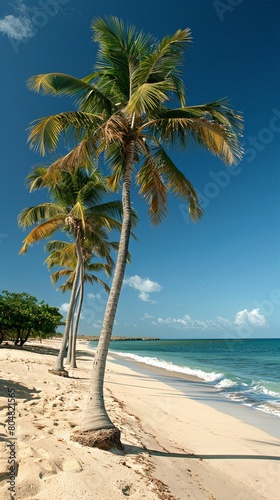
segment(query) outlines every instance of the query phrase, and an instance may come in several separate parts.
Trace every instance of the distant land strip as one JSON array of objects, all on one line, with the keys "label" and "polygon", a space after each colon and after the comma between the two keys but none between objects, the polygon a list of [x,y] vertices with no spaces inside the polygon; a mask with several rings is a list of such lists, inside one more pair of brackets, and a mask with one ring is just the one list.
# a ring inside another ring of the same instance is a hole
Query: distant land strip
[{"label": "distant land strip", "polygon": [[[110,341],[155,341],[160,340],[160,338],[150,337],[144,337],[146,336],[141,337],[137,337],[117,336],[112,336]],[[99,340],[99,336],[89,336],[80,334],[77,336],[78,340],[93,341],[97,341]],[[63,334],[57,333],[56,334],[53,338],[54,339],[59,339],[63,337]],[[32,337],[30,337],[30,340],[32,340]]]},{"label": "distant land strip", "polygon": [[[123,336],[125,337],[119,336],[112,336],[110,341],[145,341],[149,340],[150,341],[160,340],[159,338],[149,337],[129,337]],[[99,340],[99,336],[90,336],[78,335],[78,339],[80,340],[93,341],[97,341]]]}]

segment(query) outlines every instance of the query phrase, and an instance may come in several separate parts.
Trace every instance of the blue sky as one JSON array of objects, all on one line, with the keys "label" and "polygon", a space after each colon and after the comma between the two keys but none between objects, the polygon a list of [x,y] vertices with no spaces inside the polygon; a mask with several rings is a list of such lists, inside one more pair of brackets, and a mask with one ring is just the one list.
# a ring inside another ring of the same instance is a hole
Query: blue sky
[{"label": "blue sky", "polygon": [[[18,255],[25,234],[17,225],[17,215],[23,208],[46,201],[45,192],[29,194],[23,182],[31,166],[43,160],[27,146],[27,128],[33,119],[72,108],[73,101],[36,95],[26,89],[26,79],[32,75],[56,71],[80,77],[90,73],[95,60],[96,47],[91,40],[90,21],[97,16],[115,15],[160,38],[181,28],[191,27],[193,42],[185,57],[184,74],[189,105],[200,104],[225,97],[230,99],[231,106],[244,114],[244,157],[240,164],[232,168],[225,167],[217,158],[196,148],[184,152],[172,151],[172,157],[198,190],[205,213],[202,220],[195,225],[187,218],[187,207],[178,199],[170,197],[168,218],[159,226],[153,228],[147,216],[147,207],[133,190],[133,203],[141,218],[136,233],[138,241],[131,241],[132,264],[128,266],[113,335],[152,336],[164,338],[237,338],[280,337],[279,222],[279,201],[280,75],[279,64],[280,32],[280,3],[276,0],[226,0],[120,1],[106,0],[91,2],[84,0],[2,0],[0,5],[1,83],[2,94],[1,115],[1,160],[2,166],[0,240],[1,265],[0,270],[0,290],[24,291],[65,310],[70,297],[57,291],[51,284],[47,268],[42,264],[46,256],[43,243],[33,246],[26,255]],[[107,295],[98,287],[87,287],[80,332],[90,335],[99,333]]]}]

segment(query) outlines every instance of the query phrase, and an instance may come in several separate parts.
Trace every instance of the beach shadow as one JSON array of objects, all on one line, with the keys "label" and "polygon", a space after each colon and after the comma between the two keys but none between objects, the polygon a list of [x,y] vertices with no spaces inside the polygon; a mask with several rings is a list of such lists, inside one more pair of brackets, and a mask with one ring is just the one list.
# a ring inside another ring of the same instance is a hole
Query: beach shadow
[{"label": "beach shadow", "polygon": [[25,352],[25,351],[37,353],[50,355],[57,356],[59,351],[59,349],[38,345],[39,346],[25,344],[21,347],[10,344],[8,345],[1,345],[1,349],[5,349],[14,350]]},{"label": "beach shadow", "polygon": [[[30,388],[20,383],[10,380],[0,379],[0,397],[5,398],[8,406],[8,399],[13,396],[9,395],[13,390],[15,395],[13,397],[16,401],[21,398],[25,402],[32,400],[36,400],[41,398],[38,396],[34,397],[35,394],[39,394],[42,390],[37,390],[34,388]],[[3,406],[1,406],[0,409],[3,409]]]},{"label": "beach shadow", "polygon": [[[31,389],[20,383],[4,379],[0,379],[0,398],[4,398],[4,404],[1,403],[0,407],[0,411],[4,411],[8,416],[8,404],[11,403],[11,409],[12,411],[15,404],[15,407],[19,399],[23,400],[24,402],[40,400],[39,394],[41,391],[34,388]],[[7,434],[3,434],[1,431],[0,436],[0,442],[7,442],[11,439]],[[0,424],[6,429],[4,422]],[[17,412],[15,418],[15,423],[17,419]],[[11,399],[11,401],[8,400]]]},{"label": "beach shadow", "polygon": [[[153,387],[145,385],[144,386],[144,382],[154,381],[154,378],[142,377],[137,375],[133,375],[129,374],[129,376],[125,374],[124,376],[124,380],[129,377],[131,378],[133,377],[143,382],[140,387],[143,389],[148,389],[149,393],[153,392],[154,393],[153,397],[158,398],[167,397],[171,399],[176,399],[180,398],[183,399],[187,397],[197,401],[201,401],[204,403],[208,401],[212,402],[213,401],[221,402],[221,401],[225,404],[232,405],[232,400],[224,398],[219,393],[215,394],[215,392],[210,392],[208,388],[204,390],[203,387],[199,386],[199,391],[197,395],[194,391],[190,392],[187,386],[183,388],[172,385],[170,389],[167,388],[159,391],[157,387]],[[122,387],[126,386],[134,388],[135,384],[134,383],[118,382],[108,379],[108,381],[110,384]],[[169,381],[162,380],[167,386]],[[197,384],[199,383],[190,381],[191,384]],[[157,380],[161,381],[159,377],[157,377]],[[118,376],[123,374],[117,373]],[[176,393],[175,390],[181,391]],[[107,373],[110,375],[110,372]]]},{"label": "beach shadow", "polygon": [[259,443],[267,445],[279,447],[280,445],[279,443],[266,441],[256,440],[251,439],[249,440],[248,441],[256,443]]},{"label": "beach shadow", "polygon": [[225,460],[229,459],[230,460],[234,459],[239,460],[267,460],[280,461],[280,456],[260,455],[248,455],[236,454],[238,455],[230,454],[204,454],[182,453],[167,452],[150,449],[145,447],[141,447],[124,444],[124,448],[125,454],[132,455],[137,455],[143,453],[147,453],[152,456],[156,457],[177,458],[182,458],[204,460]]},{"label": "beach shadow", "polygon": [[[0,433],[0,442],[7,442],[8,440],[8,436],[2,433]],[[2,423],[1,425],[3,425]]]},{"label": "beach shadow", "polygon": [[[24,351],[37,353],[38,354],[46,355],[57,356],[59,352],[58,348],[51,347],[47,347],[39,344],[37,345],[33,345],[25,344],[21,347],[10,344],[8,345],[3,345],[3,343],[0,347],[2,349],[16,350],[24,352]],[[79,359],[79,356],[84,356],[90,359],[95,356],[94,355],[94,351],[92,355],[88,351],[80,350],[81,349],[77,350],[77,359]]]},{"label": "beach shadow", "polygon": [[93,354],[89,353],[85,353],[84,351],[77,351],[76,355],[76,359],[77,361],[92,362],[92,361],[95,356],[94,352]]}]

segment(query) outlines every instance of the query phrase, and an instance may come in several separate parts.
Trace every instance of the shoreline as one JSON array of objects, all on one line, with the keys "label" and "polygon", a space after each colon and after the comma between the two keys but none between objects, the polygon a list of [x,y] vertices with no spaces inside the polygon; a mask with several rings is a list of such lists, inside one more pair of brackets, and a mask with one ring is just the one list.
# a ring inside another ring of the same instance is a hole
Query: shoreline
[{"label": "shoreline", "polygon": [[[272,427],[276,429],[271,433],[279,437],[278,427],[279,421],[269,417],[270,421],[268,427],[262,420],[262,414],[271,415],[280,418],[280,403],[279,356],[277,357],[280,347],[279,339],[266,340],[263,346],[254,340],[250,339],[247,344],[240,346],[236,340],[229,350],[226,340],[218,340],[218,346],[211,340],[183,340],[177,345],[170,340],[163,340],[158,347],[156,342],[152,342],[151,349],[147,342],[139,347],[134,343],[130,346],[123,343],[119,346],[110,345],[110,352],[131,361],[139,362],[141,366],[161,368],[171,377],[173,372],[182,379],[183,375],[198,377],[200,381],[206,382],[207,386],[213,391],[213,398],[208,400],[208,404],[212,405],[212,401],[219,393],[220,401],[220,410],[238,416],[238,408],[237,403],[241,404],[242,419],[250,423],[256,424],[265,430]],[[90,347],[95,348],[97,343],[89,342]]]},{"label": "shoreline", "polygon": [[116,351],[110,351],[110,356],[116,359],[117,363],[131,368],[131,369],[147,375],[152,374],[156,378],[173,387],[180,390],[185,396],[197,401],[198,396],[202,402],[208,406],[212,407],[219,411],[237,418],[250,425],[252,425],[276,438],[280,439],[280,418],[275,415],[244,404],[240,401],[235,401],[227,397],[215,387],[197,376],[182,373],[168,370],[163,368],[151,365],[123,356],[118,355]]},{"label": "shoreline", "polygon": [[[124,453],[115,451],[110,452],[84,447],[70,440],[71,434],[79,425],[87,397],[94,351],[82,342],[78,343],[77,369],[69,371],[69,378],[57,377],[47,371],[53,366],[60,341],[45,341],[28,343],[24,349],[0,348],[0,421],[5,423],[1,426],[0,496],[7,499],[7,466],[8,460],[7,437],[7,388],[12,387],[15,391],[17,400],[16,423],[16,459],[17,463],[16,496],[19,500],[62,500],[122,499],[127,495],[133,500],[194,500],[276,500],[280,500],[279,485],[280,468],[279,453],[280,440],[261,430],[205,404],[205,395],[197,393],[197,400],[168,384],[163,376],[160,380],[152,373],[144,373],[118,363],[110,353],[108,360],[105,379],[105,398],[107,411],[115,425],[120,428],[125,449]],[[197,391],[197,381],[183,382]]]}]

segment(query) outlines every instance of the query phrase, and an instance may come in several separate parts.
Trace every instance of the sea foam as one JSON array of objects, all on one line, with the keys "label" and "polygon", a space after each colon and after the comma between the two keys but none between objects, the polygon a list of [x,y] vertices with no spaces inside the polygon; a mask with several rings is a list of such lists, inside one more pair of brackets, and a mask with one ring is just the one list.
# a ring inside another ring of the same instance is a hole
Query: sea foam
[{"label": "sea foam", "polygon": [[173,372],[186,374],[187,375],[195,376],[199,378],[208,382],[213,382],[223,377],[223,373],[207,372],[203,371],[199,369],[193,369],[189,367],[176,365],[171,362],[159,359],[155,357],[141,356],[135,354],[129,353],[119,352],[112,351],[112,354],[116,354],[128,358],[130,358],[138,362],[157,367]]}]

